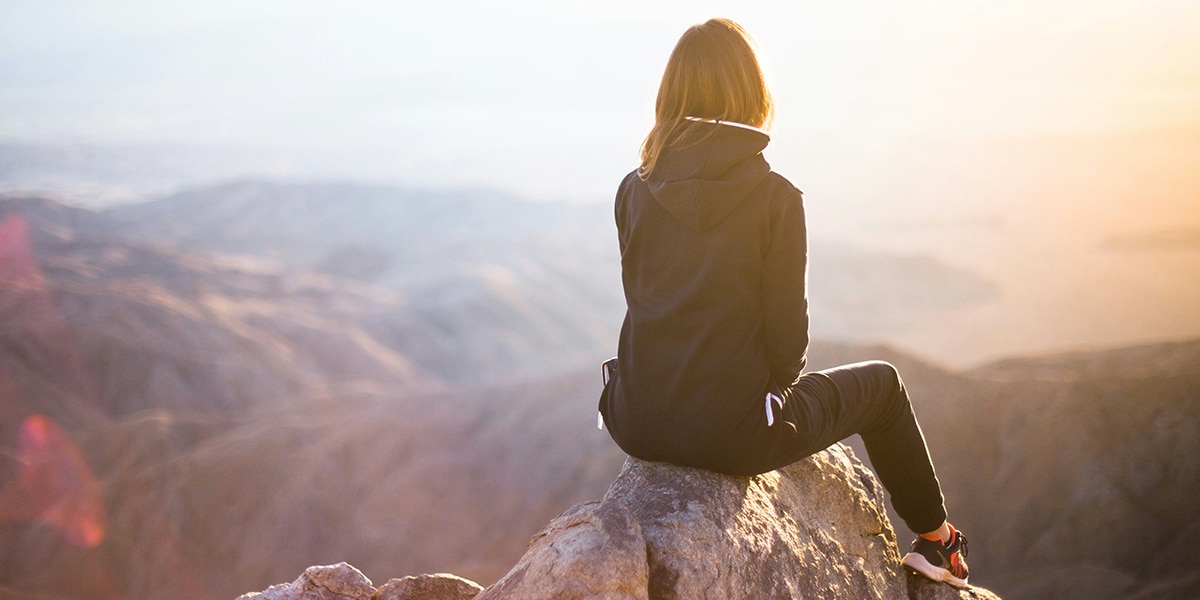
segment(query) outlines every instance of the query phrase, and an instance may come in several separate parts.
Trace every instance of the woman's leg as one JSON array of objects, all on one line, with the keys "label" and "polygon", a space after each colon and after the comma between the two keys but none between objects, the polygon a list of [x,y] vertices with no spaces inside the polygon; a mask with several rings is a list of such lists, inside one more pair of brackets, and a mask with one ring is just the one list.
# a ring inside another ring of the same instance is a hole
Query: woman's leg
[{"label": "woman's leg", "polygon": [[901,563],[931,579],[965,588],[969,572],[966,562],[967,540],[947,523],[943,497],[924,440],[902,380],[893,365],[878,361],[849,365],[804,375],[796,382],[779,393],[779,401],[768,395],[766,405],[772,416],[747,428],[743,423],[741,441],[746,449],[760,454],[752,461],[738,467],[748,473],[777,468],[803,458],[857,433],[861,435],[878,477],[891,495],[892,504],[909,529],[919,534]]},{"label": "woman's leg", "polygon": [[946,520],[943,496],[921,432],[904,385],[895,367],[885,362],[874,361],[849,365],[803,375],[796,383],[783,390],[784,406],[780,412],[785,426],[796,429],[795,439],[804,440],[798,445],[793,439],[791,448],[776,447],[781,454],[793,461],[825,448],[854,434],[861,436],[876,474],[890,494],[895,510],[913,532],[924,533],[938,530]]}]

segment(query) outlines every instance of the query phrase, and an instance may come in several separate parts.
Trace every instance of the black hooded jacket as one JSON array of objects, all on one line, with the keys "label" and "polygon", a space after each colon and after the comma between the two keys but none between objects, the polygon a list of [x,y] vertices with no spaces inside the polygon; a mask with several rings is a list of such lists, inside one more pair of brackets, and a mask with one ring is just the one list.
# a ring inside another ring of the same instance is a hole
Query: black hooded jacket
[{"label": "black hooded jacket", "polygon": [[620,333],[616,376],[607,384],[599,406],[611,435],[624,451],[639,458],[712,468],[713,456],[728,452],[739,443],[732,435],[748,419],[764,419],[764,397],[770,391],[792,383],[804,368],[808,343],[808,317],[806,291],[806,230],[801,191],[771,169],[761,153],[770,139],[760,131],[732,124],[698,123],[687,137],[664,152],[647,181],[632,172],[620,184],[615,205],[627,313]]}]

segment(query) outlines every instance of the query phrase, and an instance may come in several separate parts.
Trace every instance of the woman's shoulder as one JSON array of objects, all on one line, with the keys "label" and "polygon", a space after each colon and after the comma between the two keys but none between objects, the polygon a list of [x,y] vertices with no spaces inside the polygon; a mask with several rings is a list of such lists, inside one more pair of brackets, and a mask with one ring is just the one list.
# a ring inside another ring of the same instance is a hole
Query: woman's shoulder
[{"label": "woman's shoulder", "polygon": [[772,201],[786,201],[791,200],[798,201],[802,201],[803,192],[797,187],[785,176],[771,169],[760,188]]},{"label": "woman's shoulder", "polygon": [[636,187],[640,186],[644,187],[645,183],[641,178],[637,169],[635,169],[624,176],[617,188],[616,197],[617,203],[620,204],[623,200],[627,200],[633,193]]}]

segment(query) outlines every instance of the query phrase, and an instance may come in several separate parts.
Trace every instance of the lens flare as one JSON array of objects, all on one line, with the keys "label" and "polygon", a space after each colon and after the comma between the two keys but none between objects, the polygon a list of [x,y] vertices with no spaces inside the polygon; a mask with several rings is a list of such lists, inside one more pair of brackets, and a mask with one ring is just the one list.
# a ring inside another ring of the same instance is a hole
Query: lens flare
[{"label": "lens flare", "polygon": [[17,476],[0,493],[0,522],[39,520],[55,528],[71,543],[84,548],[95,548],[103,541],[106,527],[106,516],[98,484],[78,449],[67,434],[52,421],[42,415],[33,415],[26,418],[20,426],[18,450],[20,469]]}]

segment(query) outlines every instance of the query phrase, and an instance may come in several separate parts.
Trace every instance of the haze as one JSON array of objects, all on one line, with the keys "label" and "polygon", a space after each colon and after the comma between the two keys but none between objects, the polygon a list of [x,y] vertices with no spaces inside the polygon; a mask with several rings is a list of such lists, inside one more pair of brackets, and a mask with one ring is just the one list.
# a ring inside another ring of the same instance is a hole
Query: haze
[{"label": "haze", "polygon": [[[946,361],[963,363],[1010,353],[1169,339],[1200,333],[1200,159],[1200,4],[1190,1],[927,1],[911,3],[617,2],[596,3],[512,2],[171,2],[31,0],[4,3],[0,20],[0,147],[13,163],[0,170],[0,189],[44,190],[85,205],[129,200],[217,180],[252,177],[300,181],[350,180],[431,188],[488,188],[531,199],[609,203],[616,181],[635,164],[637,146],[651,122],[653,99],[665,59],[682,29],[711,16],[724,15],[743,23],[762,46],[780,106],[767,159],[805,191],[813,239],[903,255],[924,255],[989,279],[1004,293],[1002,301],[947,315],[944,323],[891,332],[832,332],[895,342]],[[46,150],[63,168],[24,158],[26,148]]]},{"label": "haze", "polygon": [[101,143],[171,143],[253,147],[271,155],[275,174],[360,178],[435,185],[487,185],[538,198],[608,199],[614,179],[628,169],[651,118],[653,97],[665,58],[684,27],[713,15],[727,15],[745,24],[765,50],[781,105],[772,157],[779,167],[809,180],[857,170],[831,147],[896,147],[909,137],[1122,130],[1196,125],[1200,118],[1200,6],[1188,1],[1027,2],[803,3],[628,2],[584,3],[548,2],[204,2],[17,0],[0,8],[0,135],[5,140]]}]

